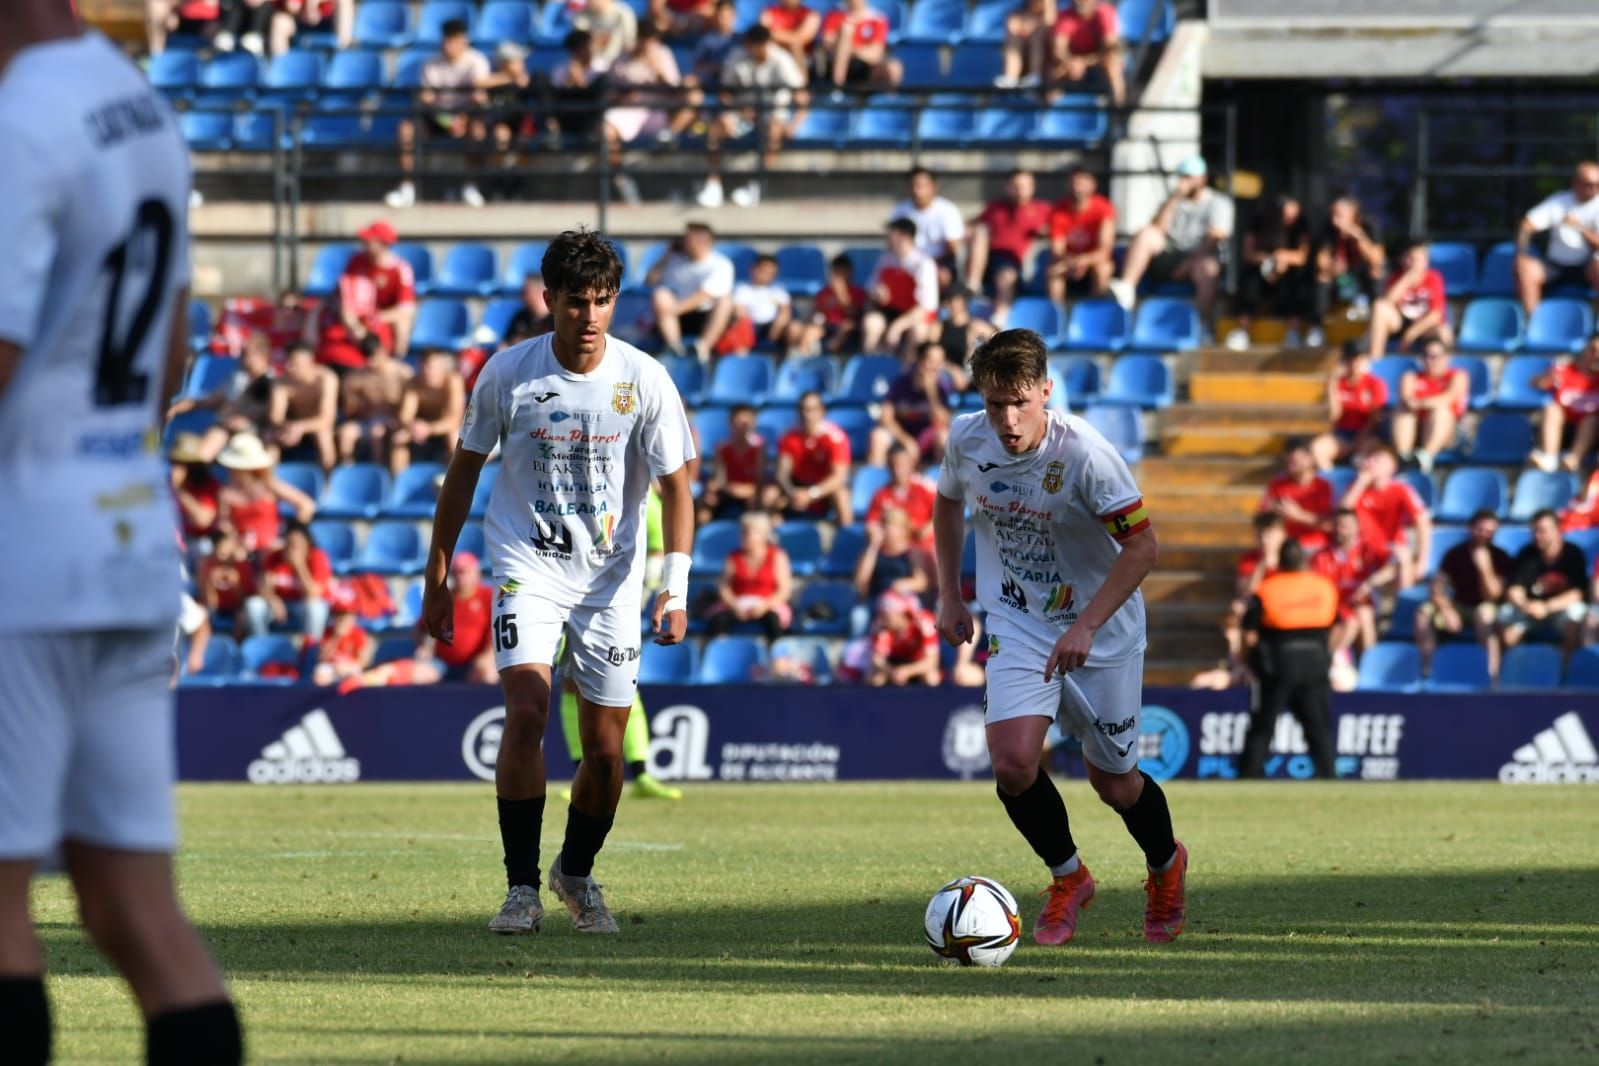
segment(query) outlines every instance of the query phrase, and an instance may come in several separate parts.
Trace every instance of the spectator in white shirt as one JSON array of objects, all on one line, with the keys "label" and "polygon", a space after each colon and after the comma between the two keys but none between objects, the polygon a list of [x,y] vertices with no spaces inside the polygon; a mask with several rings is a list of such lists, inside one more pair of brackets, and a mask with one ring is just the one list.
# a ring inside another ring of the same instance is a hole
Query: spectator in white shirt
[{"label": "spectator in white shirt", "polygon": [[[467,22],[453,18],[442,25],[440,52],[422,66],[418,101],[423,111],[420,123],[402,119],[397,128],[400,170],[407,176],[415,169],[415,150],[418,137],[480,144],[488,137],[484,111],[489,102],[488,89],[496,83],[490,60],[470,45]],[[411,207],[417,199],[413,181],[407,177],[384,198],[390,208]],[[474,184],[468,181],[460,190],[461,201],[477,208],[487,202]],[[476,170],[481,160],[468,156],[468,170]]]},{"label": "spectator in white shirt", "polygon": [[961,211],[948,199],[938,195],[937,180],[928,168],[918,166],[909,173],[909,197],[895,205],[890,215],[891,219],[908,218],[916,224],[916,247],[935,260],[939,267],[941,284],[947,284],[955,263],[965,244],[966,226]]},{"label": "spectator in white shirt", "polygon": [[737,283],[733,291],[734,324],[724,333],[718,354],[728,354],[756,349],[768,351],[780,350],[784,347],[792,318],[792,299],[790,293],[777,283],[778,263],[774,256],[763,254],[756,257],[752,266],[749,281]]},{"label": "spectator in white shirt", "polygon": [[1221,272],[1220,250],[1231,238],[1235,219],[1232,199],[1209,188],[1207,162],[1197,155],[1184,159],[1176,169],[1178,180],[1172,192],[1155,217],[1130,243],[1121,277],[1111,282],[1112,293],[1125,308],[1131,310],[1139,282],[1146,272],[1158,280],[1188,281],[1195,287],[1195,305],[1208,330]]},{"label": "spectator in white shirt", "polygon": [[914,219],[900,217],[890,221],[887,228],[885,251],[878,260],[865,289],[871,306],[862,323],[862,350],[867,353],[901,349],[907,353],[928,337],[938,318],[939,300],[938,268],[932,258],[917,246],[917,229]]},{"label": "spectator in white shirt", "polygon": [[637,18],[633,8],[621,0],[586,0],[582,8],[572,15],[571,24],[574,29],[587,31],[591,36],[595,64],[602,70],[607,69],[622,55],[634,48],[637,34]]},{"label": "spectator in white shirt", "polygon": [[[1529,316],[1541,300],[1546,286],[1552,284],[1582,284],[1599,293],[1599,263],[1595,257],[1599,252],[1599,162],[1585,161],[1576,167],[1571,189],[1553,194],[1527,212],[1519,225],[1516,241],[1515,278],[1518,297]],[[1541,260],[1529,248],[1534,233],[1548,232],[1547,247]]]},{"label": "spectator in white shirt", "polygon": [[683,336],[696,335],[696,352],[702,360],[707,359],[731,321],[735,272],[732,262],[714,249],[714,233],[709,225],[697,222],[686,225],[684,234],[673,249],[651,268],[646,279],[653,289],[652,296],[658,331],[669,354],[683,354]]},{"label": "spectator in white shirt", "polygon": [[[805,73],[789,51],[773,44],[771,32],[765,25],[755,25],[744,34],[742,47],[730,55],[719,78],[724,109],[708,119],[706,148],[710,173],[696,200],[703,207],[715,209],[724,203],[721,172],[723,142],[736,139],[757,129],[765,169],[773,166],[784,141],[793,135],[803,117],[803,109],[808,102]],[[757,205],[760,195],[759,183],[754,180],[732,192],[733,203],[742,208]]]}]

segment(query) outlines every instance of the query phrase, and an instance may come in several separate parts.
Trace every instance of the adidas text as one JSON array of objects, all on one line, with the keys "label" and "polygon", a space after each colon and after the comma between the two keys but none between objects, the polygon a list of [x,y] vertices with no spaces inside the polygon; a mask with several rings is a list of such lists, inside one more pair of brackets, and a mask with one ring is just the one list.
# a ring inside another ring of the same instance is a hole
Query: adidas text
[{"label": "adidas text", "polygon": [[1512,754],[1512,761],[1502,765],[1498,777],[1502,783],[1565,784],[1584,784],[1599,783],[1599,754],[1581,719],[1575,711],[1569,711]]},{"label": "adidas text", "polygon": [[300,723],[286,730],[281,739],[264,746],[261,757],[248,764],[247,777],[252,784],[336,784],[358,782],[360,775],[360,760],[348,757],[326,712],[319,708],[304,715]]}]

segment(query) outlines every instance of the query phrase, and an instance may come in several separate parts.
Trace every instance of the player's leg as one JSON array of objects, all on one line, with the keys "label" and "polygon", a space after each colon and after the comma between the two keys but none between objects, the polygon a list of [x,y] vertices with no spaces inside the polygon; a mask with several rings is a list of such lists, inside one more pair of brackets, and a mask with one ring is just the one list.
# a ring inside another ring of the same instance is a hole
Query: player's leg
[{"label": "player's leg", "polygon": [[683,794],[681,789],[666,785],[649,773],[648,759],[650,736],[648,717],[641,695],[635,695],[622,739],[622,758],[633,779],[633,795],[642,798],[680,800]]},{"label": "player's leg", "polygon": [[0,860],[0,1031],[6,1034],[7,1060],[30,1066],[49,1062],[52,1040],[50,1013],[44,983],[45,964],[42,949],[34,930],[29,909],[29,885],[37,863],[31,860]]}]

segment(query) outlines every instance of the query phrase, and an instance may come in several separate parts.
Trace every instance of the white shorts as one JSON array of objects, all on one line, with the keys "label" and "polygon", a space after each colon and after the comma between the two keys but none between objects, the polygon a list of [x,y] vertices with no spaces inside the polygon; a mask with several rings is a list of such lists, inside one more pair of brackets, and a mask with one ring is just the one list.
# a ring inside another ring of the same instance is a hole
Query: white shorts
[{"label": "white shorts", "polygon": [[536,664],[554,665],[556,652],[563,636],[569,637],[565,663],[581,694],[597,705],[609,707],[632,707],[636,695],[641,641],[640,604],[631,602],[601,607],[559,604],[527,591],[496,594],[493,627],[496,667],[501,671],[515,665]]},{"label": "white shorts", "polygon": [[1036,715],[1056,720],[1062,732],[1075,736],[1081,742],[1085,759],[1100,769],[1119,775],[1137,768],[1144,652],[1105,666],[1084,666],[1046,682],[1042,672],[1049,652],[1029,653],[1019,640],[1004,641],[1001,653],[992,655],[986,665],[985,721],[989,723]]},{"label": "white shorts", "polygon": [[176,768],[172,674],[172,626],[143,629],[0,636],[0,859],[44,858],[65,839],[130,851],[171,852],[177,843],[172,791]]}]

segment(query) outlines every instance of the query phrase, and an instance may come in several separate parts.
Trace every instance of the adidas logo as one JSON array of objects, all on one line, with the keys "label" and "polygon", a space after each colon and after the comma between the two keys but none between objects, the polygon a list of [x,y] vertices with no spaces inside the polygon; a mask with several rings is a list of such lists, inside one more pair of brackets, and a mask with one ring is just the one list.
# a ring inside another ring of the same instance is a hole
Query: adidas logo
[{"label": "adidas logo", "polygon": [[260,757],[249,764],[247,776],[252,784],[279,784],[350,783],[360,780],[360,763],[348,756],[326,712],[319,708],[304,715],[300,722],[286,730],[280,740],[265,745]]},{"label": "adidas logo", "polygon": [[1599,753],[1581,719],[1575,711],[1569,711],[1512,754],[1511,761],[1502,766],[1499,773],[1501,783],[1599,783]]}]

